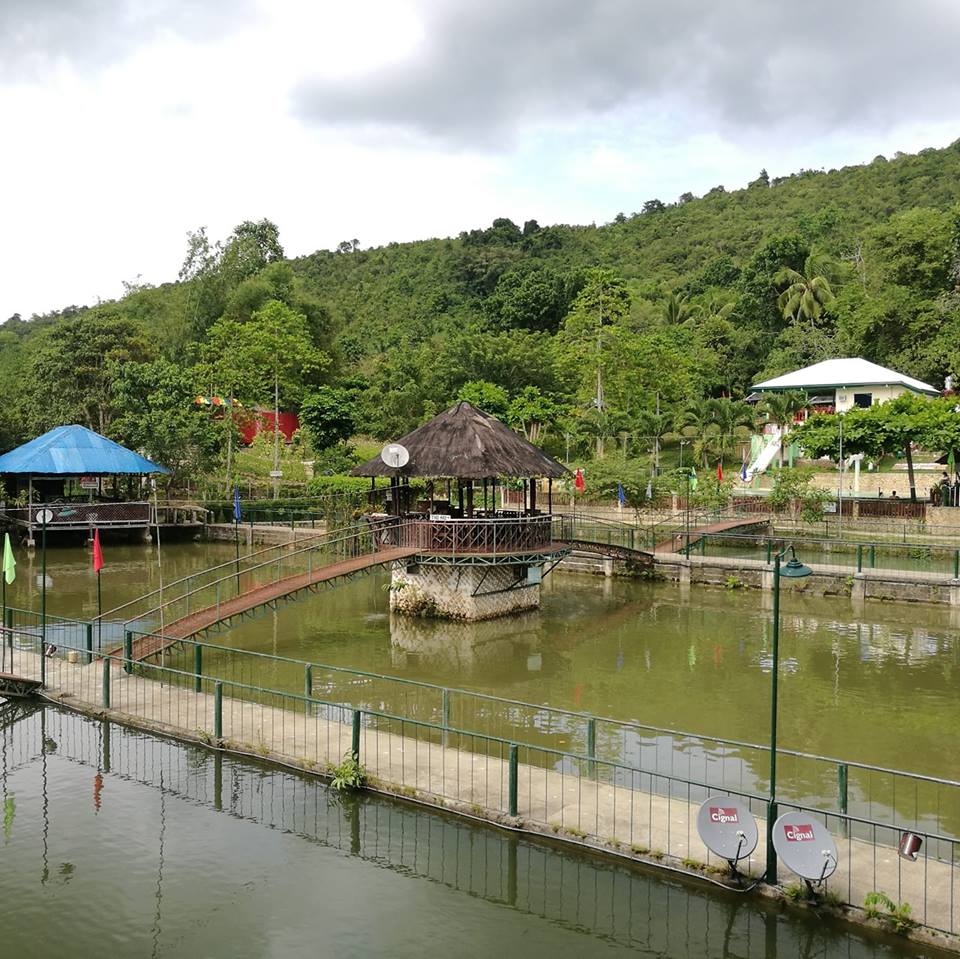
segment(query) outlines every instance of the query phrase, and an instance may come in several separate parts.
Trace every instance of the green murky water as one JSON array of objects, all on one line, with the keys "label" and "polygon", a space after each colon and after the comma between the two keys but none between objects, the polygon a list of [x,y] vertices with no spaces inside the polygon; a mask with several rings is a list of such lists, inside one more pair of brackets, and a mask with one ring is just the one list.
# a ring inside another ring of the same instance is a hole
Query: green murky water
[{"label": "green murky water", "polygon": [[44,959],[178,957],[227,959],[309,957],[525,956],[530,957],[639,955],[689,959],[804,957],[812,959],[886,959],[927,954],[900,941],[873,940],[820,916],[780,911],[762,901],[584,856],[377,797],[338,800],[321,782],[48,708],[31,711],[0,706],[0,783],[4,812],[0,898],[5,908],[0,955]]},{"label": "green murky water", "polygon": [[[474,624],[402,619],[388,615],[387,575],[382,572],[306,597],[211,637],[227,645],[440,684],[540,704],[725,738],[764,743],[768,736],[770,629],[768,598],[755,591],[696,588],[684,593],[676,585],[553,573],[546,581],[541,612]],[[858,617],[848,600],[786,593],[782,603],[780,741],[782,747],[960,780],[960,751],[944,748],[960,713],[958,614],[945,608],[916,604],[868,603]],[[96,613],[96,586],[88,554],[78,548],[48,551],[48,611],[65,616],[90,616]],[[160,583],[155,548],[109,545],[102,578],[105,610],[133,598]],[[165,582],[233,556],[233,547],[225,544],[171,544],[162,550]],[[7,593],[10,604],[39,609],[38,560],[20,553],[17,580]],[[263,685],[279,682],[302,691],[302,674],[296,670],[288,676],[262,676]],[[379,684],[375,691],[384,710],[403,705]],[[568,746],[561,732],[543,742]]]}]

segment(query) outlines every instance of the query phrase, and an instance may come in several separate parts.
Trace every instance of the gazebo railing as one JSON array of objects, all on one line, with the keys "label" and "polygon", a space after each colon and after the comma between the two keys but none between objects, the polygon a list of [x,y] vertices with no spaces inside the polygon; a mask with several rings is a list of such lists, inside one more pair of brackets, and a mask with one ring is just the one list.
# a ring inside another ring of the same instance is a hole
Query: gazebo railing
[{"label": "gazebo railing", "polygon": [[551,545],[552,516],[544,515],[527,517],[405,520],[402,524],[384,527],[383,534],[390,545],[421,550],[425,552],[448,553],[499,554],[541,550]]},{"label": "gazebo railing", "polygon": [[37,528],[41,526],[40,510],[47,509],[52,513],[52,518],[48,520],[48,528],[64,529],[73,528],[148,526],[154,522],[153,509],[151,502],[87,502],[83,503],[34,503],[28,507],[4,509],[3,516],[9,521],[20,526]]}]

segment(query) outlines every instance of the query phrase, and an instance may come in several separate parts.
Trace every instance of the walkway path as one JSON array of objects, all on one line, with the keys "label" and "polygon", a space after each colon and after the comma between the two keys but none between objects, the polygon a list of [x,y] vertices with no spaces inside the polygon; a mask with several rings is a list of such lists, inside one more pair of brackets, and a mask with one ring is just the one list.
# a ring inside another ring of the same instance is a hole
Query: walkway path
[{"label": "walkway path", "polygon": [[[527,829],[577,838],[643,856],[721,865],[698,839],[695,821],[702,790],[637,770],[559,757],[550,752],[523,746],[519,750],[517,802],[518,822]],[[124,673],[117,662],[107,667],[110,718],[190,739],[219,740],[225,747],[320,771],[351,751],[351,709],[306,701],[290,694],[261,693],[259,703],[240,699],[243,691],[226,682],[212,694],[213,680],[203,680],[203,693],[176,683],[176,677],[149,663],[137,668],[156,678]],[[509,763],[504,744],[478,735],[441,731],[414,722],[366,715],[360,731],[360,757],[373,788],[418,798],[495,819],[505,819],[509,800]],[[956,933],[960,922],[960,863],[938,860],[933,849],[926,849],[915,864],[899,859],[895,846],[900,834],[896,829],[874,827],[873,842],[836,835],[840,865],[827,886],[845,901],[859,906],[870,891],[882,890],[897,902],[909,901],[918,922]],[[80,665],[57,658],[46,661],[48,693],[68,706],[99,713],[104,710],[104,663]],[[39,674],[39,656],[16,649],[16,673],[29,677]],[[765,860],[765,823],[760,819],[760,844],[745,868],[758,875]],[[787,883],[796,879],[781,866],[780,880]],[[220,702],[221,726],[216,728],[217,698]]]}]

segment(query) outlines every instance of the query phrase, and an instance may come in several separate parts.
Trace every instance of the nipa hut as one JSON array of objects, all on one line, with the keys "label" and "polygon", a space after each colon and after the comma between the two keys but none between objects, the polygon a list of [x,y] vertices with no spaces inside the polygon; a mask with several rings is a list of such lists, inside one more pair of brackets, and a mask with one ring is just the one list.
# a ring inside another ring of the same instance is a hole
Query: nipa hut
[{"label": "nipa hut", "polygon": [[[470,517],[506,512],[497,508],[497,492],[506,482],[514,488],[520,481],[523,495],[517,509],[508,512],[534,515],[540,512],[537,505],[537,480],[548,479],[547,512],[552,512],[552,480],[570,475],[565,467],[492,416],[464,401],[460,401],[396,442],[410,453],[408,462],[401,468],[391,467],[378,456],[353,469],[352,475],[391,478],[390,512]],[[428,479],[424,499],[414,503],[409,494],[410,478]],[[477,509],[477,500],[481,494],[483,506]]]}]

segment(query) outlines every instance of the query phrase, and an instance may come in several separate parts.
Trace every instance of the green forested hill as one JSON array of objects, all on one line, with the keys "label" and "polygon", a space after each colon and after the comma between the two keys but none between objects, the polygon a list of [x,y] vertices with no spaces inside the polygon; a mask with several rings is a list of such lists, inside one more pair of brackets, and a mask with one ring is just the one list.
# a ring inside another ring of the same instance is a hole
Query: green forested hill
[{"label": "green forested hill", "polygon": [[[648,201],[602,226],[516,224],[504,219],[454,237],[361,250],[355,241],[288,262],[271,223],[243,224],[223,243],[212,244],[203,231],[193,234],[180,280],[157,288],[133,288],[119,301],[24,321],[14,317],[0,328],[0,444],[5,445],[57,422],[76,419],[132,442],[153,434],[191,392],[232,393],[250,403],[269,402],[275,385],[291,406],[318,392],[345,409],[356,431],[396,437],[464,391],[547,442],[564,432],[585,446],[626,432],[647,433],[658,402],[666,415],[715,395],[742,395],[756,378],[834,355],[861,355],[935,383],[960,370],[960,145],[826,172],[805,171],[773,182],[763,173],[745,189],[728,192],[720,185],[701,198],[686,195],[675,202]],[[312,361],[269,371],[270,343],[257,341],[250,328],[263,325],[261,310],[274,299],[303,320],[297,335],[308,338]],[[603,402],[596,403],[599,366]]]}]

